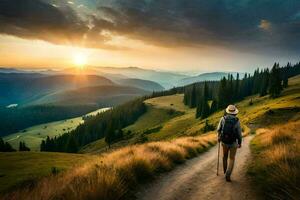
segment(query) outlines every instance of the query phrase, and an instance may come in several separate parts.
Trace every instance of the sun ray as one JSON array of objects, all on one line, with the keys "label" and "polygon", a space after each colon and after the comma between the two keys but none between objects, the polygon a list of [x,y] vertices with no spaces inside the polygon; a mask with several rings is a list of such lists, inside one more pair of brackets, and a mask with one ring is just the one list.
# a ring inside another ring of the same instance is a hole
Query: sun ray
[{"label": "sun ray", "polygon": [[76,67],[80,69],[86,68],[85,67],[87,63],[87,56],[85,54],[81,53],[77,53],[73,55],[73,62]]}]

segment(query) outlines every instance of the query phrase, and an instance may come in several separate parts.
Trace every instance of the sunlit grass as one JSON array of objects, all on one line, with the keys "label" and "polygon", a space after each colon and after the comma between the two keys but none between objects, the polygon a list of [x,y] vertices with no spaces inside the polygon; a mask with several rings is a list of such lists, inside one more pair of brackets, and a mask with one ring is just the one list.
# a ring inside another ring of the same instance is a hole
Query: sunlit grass
[{"label": "sunlit grass", "polygon": [[11,152],[9,153],[0,153],[0,193],[24,183],[31,183],[42,178],[42,177],[47,176],[54,172],[60,172],[71,168],[77,165],[81,164],[94,158],[94,156],[87,155],[81,154],[55,153],[47,152]]},{"label": "sunlit grass", "polygon": [[184,162],[187,159],[197,155],[216,143],[216,136],[213,132],[197,137],[188,137],[176,139],[171,141],[157,142],[153,142],[145,144],[126,147],[120,149],[100,156],[97,158],[87,162],[81,166],[60,174],[44,178],[35,185],[30,187],[20,189],[6,195],[5,199],[69,199],[120,199],[128,195],[136,185],[151,179],[159,172],[171,170],[176,164]]},{"label": "sunlit grass", "polygon": [[254,182],[261,187],[263,192],[268,198],[275,199],[295,199],[295,197],[300,195],[300,189],[299,185],[300,175],[300,146],[299,142],[300,136],[300,121],[295,122],[290,122],[284,125],[278,125],[268,129],[259,130],[251,145],[254,156],[253,162],[248,172],[253,175]]}]

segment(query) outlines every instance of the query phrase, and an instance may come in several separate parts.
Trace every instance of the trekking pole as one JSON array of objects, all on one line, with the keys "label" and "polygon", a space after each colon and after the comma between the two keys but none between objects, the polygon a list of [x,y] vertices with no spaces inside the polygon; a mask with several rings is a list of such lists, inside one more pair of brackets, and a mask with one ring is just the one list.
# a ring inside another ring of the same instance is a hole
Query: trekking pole
[{"label": "trekking pole", "polygon": [[220,142],[218,142],[218,150],[217,163],[217,175],[218,177],[219,167],[219,161],[220,147]]}]

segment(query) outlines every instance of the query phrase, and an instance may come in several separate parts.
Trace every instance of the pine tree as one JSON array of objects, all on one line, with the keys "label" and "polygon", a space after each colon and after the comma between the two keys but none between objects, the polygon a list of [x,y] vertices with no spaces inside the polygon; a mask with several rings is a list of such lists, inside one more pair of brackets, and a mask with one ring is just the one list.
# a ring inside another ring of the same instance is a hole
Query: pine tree
[{"label": "pine tree", "polygon": [[30,148],[27,147],[25,143],[25,142],[20,141],[19,146],[19,151],[30,151]]},{"label": "pine tree", "polygon": [[4,142],[1,137],[0,139],[0,152],[12,152],[16,151],[8,142]]},{"label": "pine tree", "polygon": [[198,101],[200,102],[197,104],[196,114],[196,118],[202,117],[201,116],[202,110],[202,101]]},{"label": "pine tree", "polygon": [[40,146],[40,151],[46,151],[47,149],[46,148],[46,144],[45,140],[42,140],[42,142]]},{"label": "pine tree", "polygon": [[201,119],[204,119],[208,117],[210,113],[210,108],[207,100],[203,99],[202,106]]},{"label": "pine tree", "polygon": [[71,153],[77,153],[78,151],[78,145],[74,137],[75,136],[70,136],[67,143],[66,148],[66,152]]},{"label": "pine tree", "polygon": [[218,93],[218,108],[221,109],[225,108],[228,104],[228,102],[227,95],[228,97],[227,90],[227,81],[225,77],[222,77],[224,78],[220,81]]},{"label": "pine tree", "polygon": [[200,118],[207,118],[205,117],[209,116],[210,112],[210,108],[208,104],[208,95],[209,91],[208,90],[208,86],[207,82],[204,82],[203,92],[202,95],[201,99],[197,105],[196,114],[196,118],[202,117]]},{"label": "pine tree", "polygon": [[261,81],[260,78],[260,74],[259,69],[256,69],[253,76],[253,87],[251,93],[251,94],[255,94],[259,92],[260,90]]},{"label": "pine tree", "polygon": [[211,114],[217,111],[218,109],[218,104],[216,100],[213,100],[210,108],[210,114]]},{"label": "pine tree", "polygon": [[270,87],[269,92],[271,97],[274,98],[278,97],[280,94],[282,90],[282,87],[281,82],[282,82],[280,77],[279,64],[275,63],[271,71],[270,78]]},{"label": "pine tree", "polygon": [[196,104],[197,99],[195,98],[197,98],[196,85],[197,84],[193,84],[192,88],[191,97],[189,98],[191,98],[190,102],[191,100],[190,107],[192,108],[196,107],[197,103]]},{"label": "pine tree", "polygon": [[233,99],[234,95],[234,89],[233,76],[231,73],[229,77],[230,78],[228,84],[229,82],[228,86],[227,91],[228,104],[232,104],[234,101],[234,97]]},{"label": "pine tree", "polygon": [[19,151],[23,151],[23,142],[19,142]]},{"label": "pine tree", "polygon": [[17,150],[14,149],[13,148],[8,142],[4,142],[2,138],[0,136],[0,152],[13,152]]},{"label": "pine tree", "polygon": [[260,92],[261,93],[259,93],[261,97],[266,95],[268,91],[269,83],[269,69],[265,69],[262,75],[261,87]]},{"label": "pine tree", "polygon": [[0,136],[0,151],[1,153],[4,149],[5,144],[2,138]]},{"label": "pine tree", "polygon": [[288,86],[288,79],[287,75],[284,75],[283,82],[283,86],[282,84],[283,88],[287,88]]},{"label": "pine tree", "polygon": [[240,87],[239,73],[237,73],[235,84],[234,95],[234,99],[235,101],[240,99],[239,89]]},{"label": "pine tree", "polygon": [[113,128],[112,122],[111,122],[108,127],[105,138],[105,141],[108,145],[110,149],[111,145],[113,142],[115,138],[115,132]]}]

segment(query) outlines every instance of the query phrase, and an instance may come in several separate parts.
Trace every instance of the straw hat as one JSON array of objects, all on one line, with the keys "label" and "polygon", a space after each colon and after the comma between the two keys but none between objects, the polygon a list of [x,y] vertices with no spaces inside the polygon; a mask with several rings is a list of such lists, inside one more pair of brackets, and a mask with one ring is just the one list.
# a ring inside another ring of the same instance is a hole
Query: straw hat
[{"label": "straw hat", "polygon": [[239,111],[238,110],[234,105],[229,105],[226,109],[226,113],[229,114],[233,114],[234,115],[238,114]]}]

